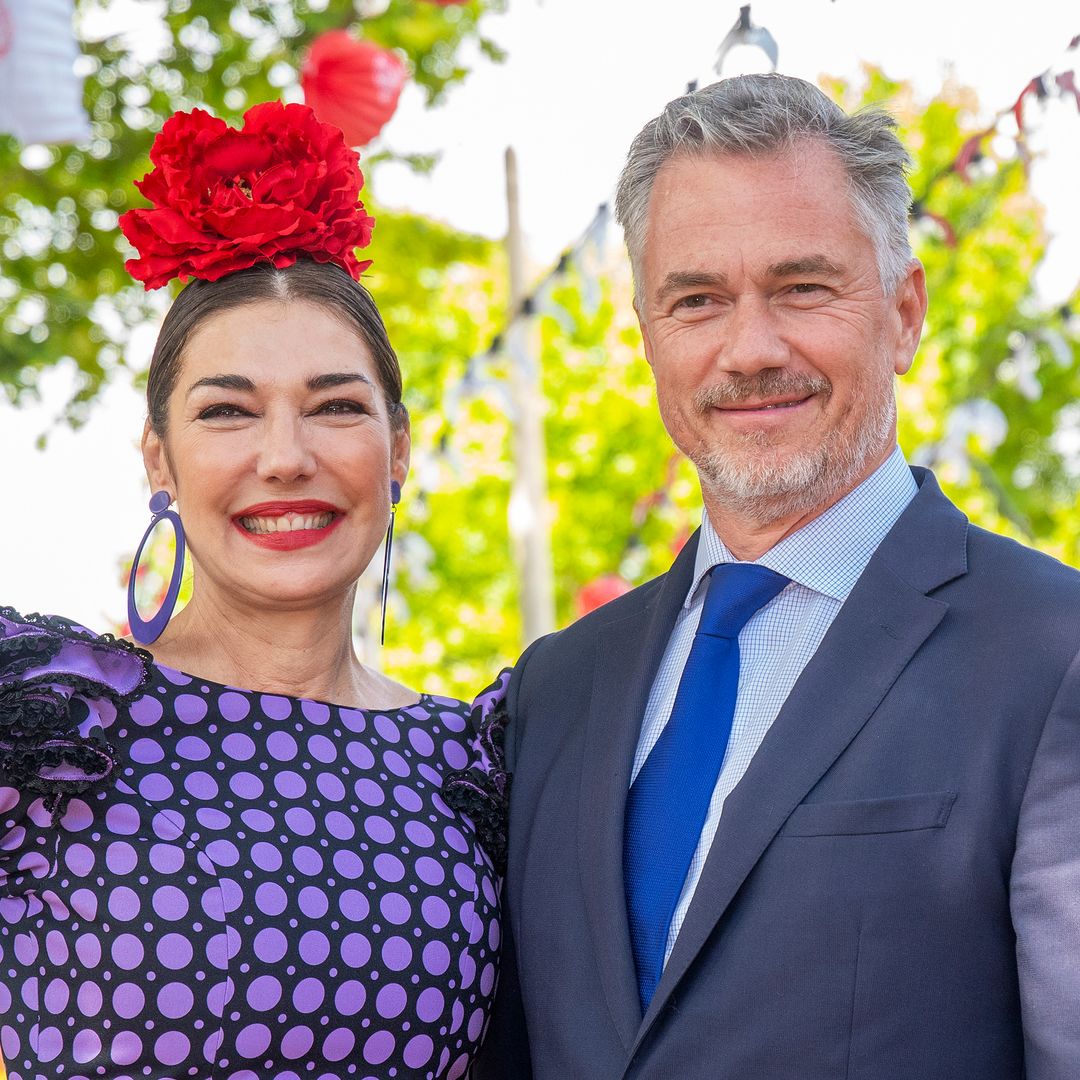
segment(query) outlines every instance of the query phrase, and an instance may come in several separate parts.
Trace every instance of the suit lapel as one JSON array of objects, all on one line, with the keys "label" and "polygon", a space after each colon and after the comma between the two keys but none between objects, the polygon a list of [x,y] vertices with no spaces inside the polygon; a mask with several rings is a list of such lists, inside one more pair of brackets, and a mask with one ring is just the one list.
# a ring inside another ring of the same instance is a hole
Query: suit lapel
[{"label": "suit lapel", "polygon": [[931,475],[915,470],[922,489],[879,548],[837,616],[817,652],[803,672],[744,775],[726,801],[706,865],[660,983],[638,1033],[635,1049],[672,994],[746,879],[789,815],[823,776],[865,724],[921,645],[939,624],[949,605],[925,594],[966,571],[966,519],[941,494]]},{"label": "suit lapel", "polygon": [[609,623],[600,629],[593,689],[586,731],[579,804],[578,844],[583,892],[596,958],[610,1013],[628,1050],[642,1022],[627,922],[622,866],[624,811],[632,766],[648,696],[676,618],[692,581],[697,535],[688,542],[645,606],[639,611]]}]

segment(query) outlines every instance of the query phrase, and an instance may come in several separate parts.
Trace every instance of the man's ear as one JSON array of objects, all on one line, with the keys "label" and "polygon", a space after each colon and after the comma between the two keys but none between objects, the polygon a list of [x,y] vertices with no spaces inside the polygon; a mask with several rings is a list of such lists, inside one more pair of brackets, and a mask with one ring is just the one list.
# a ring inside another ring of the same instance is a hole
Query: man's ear
[{"label": "man's ear", "polygon": [[904,375],[911,367],[919,345],[928,305],[924,268],[919,260],[911,260],[906,276],[897,289],[895,295],[895,316],[900,326],[893,360],[894,370],[897,375]]},{"label": "man's ear", "polygon": [[153,428],[148,418],[145,423],[141,444],[144,465],[151,492],[166,490],[173,498],[177,497],[177,489],[169,465],[163,440]]},{"label": "man's ear", "polygon": [[653,356],[651,336],[649,330],[648,325],[643,315],[638,298],[635,296],[633,303],[634,310],[638,321],[643,343],[645,354],[647,361],[651,368],[653,365]]}]

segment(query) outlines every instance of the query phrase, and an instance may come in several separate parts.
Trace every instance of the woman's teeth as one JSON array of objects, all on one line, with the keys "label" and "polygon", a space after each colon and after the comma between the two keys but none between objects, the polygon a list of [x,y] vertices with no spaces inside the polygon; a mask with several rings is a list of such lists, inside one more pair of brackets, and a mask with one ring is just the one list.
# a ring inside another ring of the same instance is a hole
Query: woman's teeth
[{"label": "woman's teeth", "polygon": [[275,517],[240,517],[240,525],[251,533],[262,534],[326,528],[335,516],[331,511],[318,514],[312,515],[289,514]]}]

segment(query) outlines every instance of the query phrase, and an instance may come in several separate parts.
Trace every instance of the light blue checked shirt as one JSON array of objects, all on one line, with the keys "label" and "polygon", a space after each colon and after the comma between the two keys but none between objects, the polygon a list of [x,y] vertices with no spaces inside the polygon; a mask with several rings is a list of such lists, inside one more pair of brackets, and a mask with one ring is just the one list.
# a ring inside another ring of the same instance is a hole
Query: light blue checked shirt
[{"label": "light blue checked shirt", "polygon": [[[775,599],[753,616],[739,635],[740,665],[737,699],[727,751],[711,801],[706,819],[669,931],[665,956],[666,963],[695,892],[721,816],[725,799],[738,783],[805,666],[814,655],[831,624],[877,548],[916,493],[917,486],[899,447],[868,479],[817,518],[770,549],[756,561],[792,580]],[[692,585],[677,619],[648,699],[632,773],[632,782],[669,719],[679,683],[699,621],[705,594],[702,581],[714,565],[735,561],[704,513]]]}]

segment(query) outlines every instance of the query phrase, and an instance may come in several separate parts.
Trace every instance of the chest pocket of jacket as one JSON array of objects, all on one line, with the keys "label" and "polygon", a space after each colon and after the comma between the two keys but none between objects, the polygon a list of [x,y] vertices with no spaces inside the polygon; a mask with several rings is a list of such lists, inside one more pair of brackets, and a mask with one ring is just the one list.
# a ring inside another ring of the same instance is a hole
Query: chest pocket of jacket
[{"label": "chest pocket of jacket", "polygon": [[880,834],[944,828],[957,797],[957,792],[936,792],[904,795],[875,799],[839,802],[809,802],[798,805],[779,832],[781,837],[801,837]]}]

